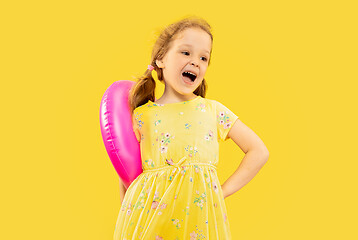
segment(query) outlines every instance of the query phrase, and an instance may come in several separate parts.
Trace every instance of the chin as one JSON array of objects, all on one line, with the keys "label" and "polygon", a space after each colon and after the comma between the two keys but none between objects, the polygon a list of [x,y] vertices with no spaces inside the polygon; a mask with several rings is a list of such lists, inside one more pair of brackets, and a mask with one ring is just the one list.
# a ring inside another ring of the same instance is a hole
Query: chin
[{"label": "chin", "polygon": [[201,81],[197,81],[195,84],[197,88],[201,83],[202,83],[203,79],[199,80]]}]

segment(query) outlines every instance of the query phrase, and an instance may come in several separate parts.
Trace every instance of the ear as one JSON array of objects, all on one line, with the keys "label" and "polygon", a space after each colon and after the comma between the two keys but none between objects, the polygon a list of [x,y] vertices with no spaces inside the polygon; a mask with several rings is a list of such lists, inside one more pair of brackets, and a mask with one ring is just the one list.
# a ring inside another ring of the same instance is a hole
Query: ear
[{"label": "ear", "polygon": [[163,64],[162,60],[158,60],[157,58],[156,63],[156,64],[159,68],[163,68],[164,64]]}]

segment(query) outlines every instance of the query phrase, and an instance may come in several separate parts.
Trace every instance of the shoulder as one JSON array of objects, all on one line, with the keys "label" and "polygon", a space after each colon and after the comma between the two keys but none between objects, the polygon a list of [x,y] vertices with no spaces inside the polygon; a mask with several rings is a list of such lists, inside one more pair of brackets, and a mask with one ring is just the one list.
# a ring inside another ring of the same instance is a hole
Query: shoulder
[{"label": "shoulder", "polygon": [[209,104],[213,105],[220,104],[220,102],[216,100],[207,98],[201,98]]},{"label": "shoulder", "polygon": [[213,105],[213,103],[215,100],[207,98],[201,97],[201,101],[204,103],[208,104],[209,106],[209,104],[212,105]]},{"label": "shoulder", "polygon": [[146,110],[147,106],[147,102],[146,104],[141,105],[137,107],[133,110],[132,116],[132,120],[135,121],[136,119],[136,122],[142,118],[143,114]]},{"label": "shoulder", "polygon": [[133,113],[140,113],[148,109],[149,106],[150,108],[149,102],[146,103],[136,107],[133,111]]},{"label": "shoulder", "polygon": [[218,101],[213,99],[203,98],[203,99],[206,103],[207,105],[212,106],[210,107],[214,110],[219,109],[223,106],[225,106],[220,102]]},{"label": "shoulder", "polygon": [[203,104],[207,110],[215,111],[215,100],[207,98],[201,97],[198,103],[201,104]]},{"label": "shoulder", "polygon": [[223,104],[217,100],[212,99],[210,100],[213,105],[216,106],[220,106],[218,107],[223,106]]},{"label": "shoulder", "polygon": [[218,111],[219,111],[226,107],[220,102],[216,100],[207,98],[201,98],[202,103],[206,106],[207,109],[215,112]]}]

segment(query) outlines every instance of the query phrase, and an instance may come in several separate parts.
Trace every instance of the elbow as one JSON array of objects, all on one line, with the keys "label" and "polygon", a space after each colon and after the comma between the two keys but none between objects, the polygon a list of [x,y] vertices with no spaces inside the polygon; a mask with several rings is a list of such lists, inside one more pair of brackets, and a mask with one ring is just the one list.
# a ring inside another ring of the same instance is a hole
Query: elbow
[{"label": "elbow", "polygon": [[268,161],[269,155],[269,153],[267,149],[266,148],[262,149],[262,148],[259,149],[260,148],[253,150],[247,152],[253,152],[257,157],[263,164]]},{"label": "elbow", "polygon": [[268,161],[269,156],[269,152],[267,150],[264,156],[265,156],[265,161]]},{"label": "elbow", "polygon": [[267,159],[268,161],[269,155],[269,150],[268,152],[267,148],[263,148],[265,149],[261,149],[260,152],[259,150],[260,154],[266,163]]}]

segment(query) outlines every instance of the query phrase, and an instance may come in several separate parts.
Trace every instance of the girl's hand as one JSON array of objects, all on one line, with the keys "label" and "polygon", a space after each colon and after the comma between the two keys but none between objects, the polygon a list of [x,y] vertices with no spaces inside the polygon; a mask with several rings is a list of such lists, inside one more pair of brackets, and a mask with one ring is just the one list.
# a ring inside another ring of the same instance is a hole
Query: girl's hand
[{"label": "girl's hand", "polygon": [[224,198],[225,200],[226,196],[227,198],[225,190],[223,186],[224,185],[221,185],[222,191]]},{"label": "girl's hand", "polygon": [[122,192],[120,194],[120,199],[121,205],[123,201],[126,193],[126,191]]},{"label": "girl's hand", "polygon": [[127,190],[124,185],[122,181],[121,182],[121,178],[119,181],[120,195],[120,199],[121,203],[122,203]]}]

